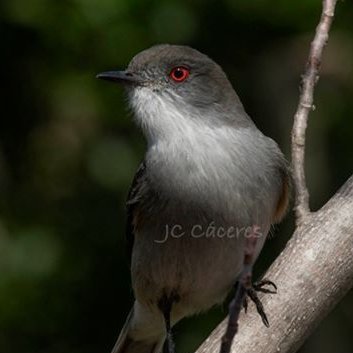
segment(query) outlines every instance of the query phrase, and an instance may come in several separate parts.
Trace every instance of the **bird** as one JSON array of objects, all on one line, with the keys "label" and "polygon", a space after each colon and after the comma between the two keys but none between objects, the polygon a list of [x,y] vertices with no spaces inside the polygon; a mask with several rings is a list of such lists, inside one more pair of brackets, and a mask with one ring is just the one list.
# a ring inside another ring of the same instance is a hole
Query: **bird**
[{"label": "bird", "polygon": [[126,202],[127,212],[126,237],[130,255],[131,279],[135,301],[111,353],[171,353],[175,350],[172,334],[172,327],[183,318],[202,312],[222,302],[237,282],[242,270],[246,235],[256,226],[257,240],[253,263],[258,256],[272,225],[281,221],[288,207],[290,191],[290,175],[287,161],[276,142],[262,133],[248,115],[229,80],[221,67],[206,55],[188,46],[167,44],[158,44],[142,51],[133,57],[125,70],[101,72],[97,78],[121,84],[125,88],[130,109],[146,140],[146,153],[134,177]]}]

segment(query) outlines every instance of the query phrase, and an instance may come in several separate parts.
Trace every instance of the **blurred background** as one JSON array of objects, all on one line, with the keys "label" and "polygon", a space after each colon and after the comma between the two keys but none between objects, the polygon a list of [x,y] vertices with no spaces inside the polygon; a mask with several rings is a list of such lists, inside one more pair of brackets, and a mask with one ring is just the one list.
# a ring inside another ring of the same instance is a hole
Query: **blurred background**
[{"label": "blurred background", "polygon": [[[207,54],[223,66],[249,113],[260,128],[276,140],[289,158],[290,130],[299,92],[298,87],[310,44],[321,10],[321,1],[317,0],[179,0],[9,0],[0,2],[0,35],[1,40],[0,71],[2,86],[0,128],[0,353],[109,353],[133,301],[124,238],[125,216],[125,200],[129,184],[144,153],[145,142],[126,109],[124,93],[121,88],[95,79],[97,72],[125,67],[134,54],[154,44],[163,42],[188,44]],[[353,4],[349,1],[340,1],[328,47],[325,52],[321,78],[315,94],[316,110],[311,114],[308,135],[306,168],[313,210],[319,208],[353,172]],[[353,352],[353,293],[350,293],[326,319],[299,352]],[[191,353],[227,313],[227,304],[197,317],[185,320],[176,327],[177,353]],[[263,273],[284,246],[293,229],[293,218],[291,212],[284,223],[277,228],[276,235],[268,241],[256,269],[258,275]]]}]

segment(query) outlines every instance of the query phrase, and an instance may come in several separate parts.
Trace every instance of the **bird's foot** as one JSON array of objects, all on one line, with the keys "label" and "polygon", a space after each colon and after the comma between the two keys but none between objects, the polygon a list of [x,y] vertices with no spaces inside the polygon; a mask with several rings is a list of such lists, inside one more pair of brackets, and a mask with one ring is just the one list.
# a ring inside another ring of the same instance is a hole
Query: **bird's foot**
[{"label": "bird's foot", "polygon": [[248,306],[248,302],[247,297],[249,297],[254,303],[256,307],[257,311],[266,327],[269,327],[269,322],[262,303],[258,296],[257,292],[276,294],[277,292],[277,287],[272,281],[265,279],[262,280],[254,283],[251,287],[246,289],[246,295],[247,295],[244,299],[244,303],[243,303],[245,311],[246,313]]}]

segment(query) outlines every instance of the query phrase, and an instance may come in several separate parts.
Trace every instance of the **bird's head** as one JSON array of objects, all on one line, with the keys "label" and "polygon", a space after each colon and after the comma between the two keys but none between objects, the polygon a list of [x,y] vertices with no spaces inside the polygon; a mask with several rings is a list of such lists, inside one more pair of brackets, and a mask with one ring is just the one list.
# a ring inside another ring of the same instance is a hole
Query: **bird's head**
[{"label": "bird's head", "polygon": [[122,71],[110,71],[99,74],[97,78],[120,83],[127,89],[130,102],[139,122],[153,132],[153,130],[163,129],[163,125],[168,124],[181,128],[190,121],[205,125],[222,124],[237,121],[242,124],[247,124],[249,119],[244,112],[242,105],[221,67],[207,56],[192,48],[185,46],[164,44],[152,47],[137,54],[131,61],[126,70]]}]

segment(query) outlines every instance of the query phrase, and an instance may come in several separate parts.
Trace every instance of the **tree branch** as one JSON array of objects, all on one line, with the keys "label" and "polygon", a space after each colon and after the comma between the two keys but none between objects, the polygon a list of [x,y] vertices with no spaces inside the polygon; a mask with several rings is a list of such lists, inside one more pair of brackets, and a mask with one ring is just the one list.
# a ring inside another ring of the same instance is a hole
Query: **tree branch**
[{"label": "tree branch", "polygon": [[[331,311],[353,285],[353,175],[334,197],[319,211],[311,214],[305,223],[298,227],[284,250],[267,272],[266,277],[274,281],[278,286],[278,293],[274,295],[267,294],[260,296],[269,318],[270,328],[265,328],[254,307],[250,306],[248,313],[241,313],[239,323],[239,331],[235,337],[231,352],[244,353],[256,352],[267,353],[288,353],[295,352],[301,345],[327,313]],[[225,319],[195,353],[218,353],[222,335],[226,328],[227,320]]]},{"label": "tree branch", "polygon": [[[296,351],[324,317],[341,299],[353,285],[353,175],[344,185],[320,210],[314,213],[309,210],[309,195],[306,185],[304,168],[305,146],[305,134],[309,112],[314,109],[313,101],[314,89],[318,79],[322,53],[328,39],[329,30],[333,19],[336,0],[324,0],[321,18],[311,45],[306,71],[303,76],[302,89],[297,110],[295,114],[292,132],[292,164],[296,191],[295,206],[297,227],[286,247],[265,275],[278,285],[278,294],[262,296],[263,303],[269,316],[271,327],[266,329],[253,306],[247,314],[241,313],[239,320],[239,331],[235,339],[231,352],[248,353],[252,352],[271,353],[279,352],[290,353]],[[196,353],[213,353],[218,352],[222,335],[225,331],[227,323],[226,318],[201,346]]]},{"label": "tree branch", "polygon": [[297,109],[294,118],[294,122],[292,132],[292,159],[293,177],[296,191],[295,204],[295,208],[297,224],[303,221],[310,211],[309,206],[309,194],[306,186],[305,177],[305,135],[309,113],[310,111],[315,109],[313,102],[314,88],[319,78],[319,72],[321,64],[321,59],[323,50],[328,40],[328,35],[334,15],[336,0],[323,0],[323,7],[320,21],[316,29],[316,33],[311,45],[306,70],[302,78],[302,88]]}]

